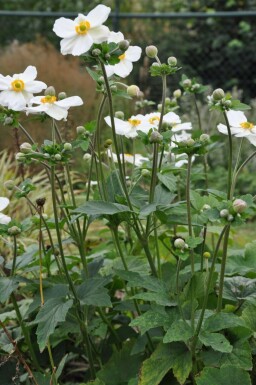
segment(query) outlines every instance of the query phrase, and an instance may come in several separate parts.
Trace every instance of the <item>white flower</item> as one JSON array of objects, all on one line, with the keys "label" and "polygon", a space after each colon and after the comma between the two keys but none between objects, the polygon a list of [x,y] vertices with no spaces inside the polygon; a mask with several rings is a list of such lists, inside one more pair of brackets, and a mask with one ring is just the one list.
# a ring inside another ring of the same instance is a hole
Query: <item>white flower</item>
[{"label": "white flower", "polygon": [[101,43],[107,40],[109,33],[108,27],[102,25],[107,19],[111,10],[110,8],[104,5],[100,4],[90,11],[87,16],[80,14],[78,16],[75,20],[68,19],[63,17],[55,21],[53,29],[57,36],[62,38],[60,45],[61,45],[61,52],[63,55],[70,54],[77,56],[84,54],[89,50],[94,43]]},{"label": "white flower", "polygon": [[[4,197],[0,197],[0,211],[4,210],[9,204],[9,199]],[[0,212],[0,224],[7,225],[11,220],[11,218],[10,217],[5,215]]]},{"label": "white flower", "polygon": [[[192,125],[190,122],[182,123],[181,124],[181,120],[179,116],[173,112],[169,112],[163,116],[163,123],[167,123],[171,126],[172,132],[178,132],[182,130],[190,130],[192,129]],[[160,119],[160,112],[155,112],[145,115],[145,117],[153,127],[157,127],[159,123]]]},{"label": "white flower", "polygon": [[[139,114],[139,115],[134,116],[130,116],[132,117],[126,121],[116,118],[115,119],[114,117],[116,134],[121,135],[123,135],[128,138],[133,138],[137,136],[138,132],[136,131],[141,131],[147,134],[152,126],[148,121],[146,121],[144,116]],[[111,127],[111,120],[109,116],[108,115],[105,119],[106,123]]]},{"label": "white flower", "polygon": [[[115,74],[123,78],[127,77],[131,72],[133,68],[133,64],[132,63],[137,61],[139,60],[141,56],[142,50],[140,47],[136,46],[129,46],[127,50],[121,55],[119,57],[120,62],[114,65],[107,65],[106,68],[107,76],[109,77]],[[114,33],[116,32],[111,32],[109,36],[108,41],[109,43],[112,42],[118,43],[123,40],[124,40],[124,35],[120,32]]]},{"label": "white flower", "polygon": [[66,119],[68,114],[68,110],[70,107],[79,106],[83,104],[83,102],[81,98],[77,96],[69,97],[58,101],[56,96],[47,95],[45,96],[38,96],[31,99],[31,104],[38,104],[38,106],[31,106],[26,109],[27,114],[32,113],[39,113],[43,112],[55,119],[58,120]]},{"label": "white flower", "polygon": [[[139,167],[145,162],[149,160],[148,158],[144,157],[140,154],[133,154],[135,155],[124,153],[126,154],[120,154],[121,163],[124,157],[124,161],[128,163],[133,164],[138,167]],[[110,158],[116,163],[118,162],[117,157],[118,156],[114,153],[109,149],[108,148],[107,153],[108,157]]]},{"label": "white flower", "polygon": [[16,111],[20,111],[24,109],[29,102],[32,97],[33,97],[33,93],[39,93],[48,86],[43,82],[35,80],[37,73],[36,67],[32,66],[28,66],[24,72],[19,74],[15,74],[12,76],[4,76],[0,74],[0,91],[2,91],[0,94],[0,105],[4,106],[8,108]]},{"label": "white flower", "polygon": [[[243,112],[239,111],[229,110],[231,111],[227,111],[227,116],[230,126],[230,128],[231,134],[237,137],[246,137],[252,144],[256,146],[256,126],[252,123],[247,121],[247,119]],[[217,127],[219,131],[220,132],[226,135],[228,135],[228,131],[227,126],[223,124],[219,124]]]}]

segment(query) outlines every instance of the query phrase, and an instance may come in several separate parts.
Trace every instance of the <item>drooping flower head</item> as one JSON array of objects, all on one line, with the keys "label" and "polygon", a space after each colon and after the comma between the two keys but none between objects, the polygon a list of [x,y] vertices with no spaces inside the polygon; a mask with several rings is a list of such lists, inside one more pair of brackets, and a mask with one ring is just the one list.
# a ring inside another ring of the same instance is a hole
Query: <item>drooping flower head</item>
[{"label": "drooping flower head", "polygon": [[[227,116],[230,126],[230,128],[231,134],[237,137],[246,137],[255,147],[256,145],[256,125],[250,122],[248,122],[246,117],[242,111],[238,111],[230,110],[231,111],[227,111]],[[227,126],[223,124],[219,124],[217,127],[219,131],[220,132],[226,135],[228,135],[228,130]]]},{"label": "drooping flower head", "polygon": [[[133,64],[132,63],[137,61],[139,60],[141,56],[142,50],[140,47],[136,46],[129,46],[127,50],[122,54],[119,57],[120,62],[114,65],[108,65],[106,66],[107,76],[109,77],[113,75],[114,74],[123,78],[127,77],[131,72],[133,68]],[[108,40],[109,43],[114,42],[114,43],[118,43],[124,40],[124,35],[120,32],[114,33],[116,32],[110,32],[110,34]]]},{"label": "drooping flower head", "polygon": [[[123,135],[128,138],[134,138],[138,135],[138,131],[141,131],[145,133],[148,133],[151,127],[150,123],[146,121],[144,116],[139,114],[140,115],[132,116],[126,121],[116,118],[114,118],[115,124],[116,134],[121,135]],[[111,127],[111,120],[109,116],[108,115],[105,119],[106,123]]]},{"label": "drooping flower head", "polygon": [[46,95],[44,96],[38,96],[31,99],[31,104],[37,104],[37,106],[31,106],[26,109],[27,114],[32,113],[41,113],[43,112],[55,119],[58,120],[66,119],[68,114],[69,107],[79,106],[83,104],[83,102],[81,98],[77,96],[70,97],[60,100],[58,100],[56,96],[52,95]]},{"label": "drooping flower head", "polygon": [[[4,210],[9,204],[9,199],[4,197],[0,197],[0,211]],[[7,225],[11,220],[11,218],[10,217],[5,215],[0,212],[0,224],[2,224]]]},{"label": "drooping flower head", "polygon": [[63,55],[70,54],[77,56],[81,55],[87,52],[92,46],[95,43],[99,44],[108,39],[109,31],[108,27],[102,25],[107,19],[111,10],[110,8],[104,5],[100,4],[87,14],[88,15],[79,14],[77,18],[73,20],[62,17],[56,20],[54,24],[53,30],[56,34],[58,36],[62,38],[60,45],[61,45],[61,52]]},{"label": "drooping flower head", "polygon": [[24,72],[19,74],[15,74],[12,76],[4,76],[0,74],[0,91],[2,91],[0,94],[0,105],[6,107],[15,111],[22,111],[30,101],[34,93],[39,93],[48,86],[43,82],[35,80],[37,73],[36,67],[32,66],[28,66]]}]

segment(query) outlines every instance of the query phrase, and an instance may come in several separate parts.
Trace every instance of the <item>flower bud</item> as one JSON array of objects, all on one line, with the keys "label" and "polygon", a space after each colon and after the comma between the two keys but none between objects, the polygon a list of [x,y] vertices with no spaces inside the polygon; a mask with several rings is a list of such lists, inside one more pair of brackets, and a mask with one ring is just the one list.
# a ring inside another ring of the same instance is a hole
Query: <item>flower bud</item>
[{"label": "flower bud", "polygon": [[171,99],[168,97],[165,98],[165,103],[167,103],[167,104],[171,102]]},{"label": "flower bud", "polygon": [[220,212],[220,217],[223,218],[227,218],[229,215],[229,211],[226,209],[222,209]]},{"label": "flower bud", "polygon": [[62,157],[61,156],[60,154],[55,154],[54,156],[55,160],[60,161]]},{"label": "flower bud", "polygon": [[98,82],[103,83],[104,83],[104,78],[105,77],[101,76],[98,78]]},{"label": "flower bud", "polygon": [[146,177],[152,174],[151,173],[148,169],[142,169],[141,171],[141,175],[144,177]]},{"label": "flower bud", "polygon": [[193,147],[195,143],[195,140],[191,138],[190,137],[187,141],[186,139],[186,146],[189,147]]},{"label": "flower bud", "polygon": [[55,88],[53,86],[49,86],[49,88],[48,86],[44,92],[44,95],[47,96],[55,96],[56,94]]},{"label": "flower bud", "polygon": [[111,85],[110,89],[112,90],[110,91],[116,92],[117,90],[117,86],[115,85]]},{"label": "flower bud", "polygon": [[213,92],[212,96],[215,101],[217,101],[223,99],[225,97],[225,93],[224,93],[223,89],[219,88],[217,90],[216,88]]},{"label": "flower bud", "polygon": [[7,116],[4,120],[4,125],[11,125],[13,122],[14,121],[12,117]]},{"label": "flower bud", "polygon": [[161,143],[163,139],[163,136],[157,131],[153,131],[150,136],[149,139],[150,143]]},{"label": "flower bud", "polygon": [[200,84],[198,83],[194,83],[196,84],[192,85],[192,87],[191,87],[193,91],[197,91],[200,87]]},{"label": "flower bud", "polygon": [[204,252],[203,255],[204,258],[209,259],[211,256],[210,252]]},{"label": "flower bud", "polygon": [[111,146],[112,144],[112,140],[111,139],[107,139],[104,144],[104,147],[107,148]]},{"label": "flower bud", "polygon": [[10,191],[13,190],[14,186],[15,188],[15,182],[12,180],[8,180],[4,182],[4,185],[6,189]]},{"label": "flower bud", "polygon": [[229,214],[227,220],[231,222],[232,222],[234,218],[233,215],[230,214],[230,216]]},{"label": "flower bud", "polygon": [[200,139],[201,142],[206,143],[208,142],[210,138],[208,134],[202,134],[199,139]]},{"label": "flower bud", "polygon": [[157,56],[158,52],[158,50],[156,46],[152,45],[148,46],[147,46],[145,50],[146,54],[149,58],[155,58]]},{"label": "flower bud", "polygon": [[157,108],[159,112],[162,108],[162,104],[158,104],[157,107]]},{"label": "flower bud", "polygon": [[21,144],[20,147],[20,151],[25,154],[31,152],[32,148],[31,144],[26,142],[25,142]]},{"label": "flower bud", "polygon": [[97,48],[96,48],[92,50],[92,56],[97,57],[101,55],[101,50]]},{"label": "flower bud", "polygon": [[72,149],[72,144],[70,143],[64,143],[64,146],[63,147],[65,151],[71,151]]},{"label": "flower bud", "polygon": [[37,198],[36,201],[37,206],[42,207],[43,207],[46,201],[46,198],[44,197],[40,197],[42,198]]},{"label": "flower bud", "polygon": [[176,99],[181,97],[182,93],[180,89],[178,89],[174,91],[173,94],[173,95]]},{"label": "flower bud", "polygon": [[175,239],[174,243],[174,247],[178,249],[184,249],[186,244],[185,242],[182,238],[178,238],[176,239]]},{"label": "flower bud", "polygon": [[17,154],[16,152],[15,159],[19,162],[21,162],[25,160],[26,158],[25,154],[24,154],[20,152],[18,152]]},{"label": "flower bud", "polygon": [[124,120],[124,112],[122,111],[116,111],[115,113],[115,117],[119,119]]},{"label": "flower bud", "polygon": [[86,160],[84,161],[89,162],[90,161],[92,156],[90,155],[92,154],[87,153],[85,155],[84,153],[83,160]]},{"label": "flower bud", "polygon": [[161,65],[157,62],[153,62],[152,65],[152,67],[156,67]]},{"label": "flower bud", "polygon": [[111,55],[107,53],[105,56],[105,59],[108,60],[110,59]]},{"label": "flower bud", "polygon": [[167,61],[170,66],[175,67],[177,65],[177,61],[176,57],[172,56],[168,58]]},{"label": "flower bud", "polygon": [[12,236],[15,236],[21,233],[21,229],[17,226],[13,226],[8,229],[8,234]]},{"label": "flower bud", "polygon": [[231,100],[223,100],[222,104],[227,108],[230,108],[232,104]]},{"label": "flower bud", "polygon": [[123,40],[118,43],[119,48],[123,51],[126,51],[129,47],[130,44],[128,40]]},{"label": "flower bud", "polygon": [[58,95],[58,100],[62,100],[66,98],[67,98],[67,94],[64,92],[60,92]]},{"label": "flower bud", "polygon": [[127,89],[127,93],[128,95],[133,97],[138,96],[140,91],[139,87],[135,85],[130,85],[132,86],[128,86]]},{"label": "flower bud", "polygon": [[46,153],[44,154],[44,158],[49,159],[50,158],[50,154]]},{"label": "flower bud", "polygon": [[233,208],[236,213],[241,213],[247,208],[247,204],[244,200],[240,199],[236,199],[233,203]]},{"label": "flower bud", "polygon": [[210,210],[211,208],[211,206],[207,204],[204,204],[202,208],[204,209],[202,210]]},{"label": "flower bud", "polygon": [[77,126],[76,129],[77,134],[79,135],[85,133],[86,131],[85,127],[81,126]]},{"label": "flower bud", "polygon": [[190,79],[185,79],[183,82],[184,89],[185,88],[189,88],[190,87],[192,83]]}]

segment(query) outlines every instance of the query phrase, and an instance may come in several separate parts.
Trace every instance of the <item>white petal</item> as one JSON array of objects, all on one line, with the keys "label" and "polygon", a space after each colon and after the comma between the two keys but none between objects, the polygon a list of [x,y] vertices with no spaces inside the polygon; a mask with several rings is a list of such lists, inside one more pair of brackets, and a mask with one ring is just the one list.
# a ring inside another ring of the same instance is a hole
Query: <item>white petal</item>
[{"label": "white petal", "polygon": [[132,62],[138,61],[139,60],[141,56],[142,50],[140,47],[136,46],[129,46],[129,47],[125,52],[125,58],[128,60]]},{"label": "white petal", "polygon": [[247,119],[243,112],[239,111],[235,111],[231,110],[227,112],[227,115],[230,126],[240,127],[240,123],[246,122],[247,120]]},{"label": "white petal", "polygon": [[109,77],[113,75],[114,73],[114,67],[116,66],[112,65],[106,65],[105,67],[107,75],[107,77]]},{"label": "white petal", "polygon": [[26,114],[28,115],[30,113],[39,113],[44,112],[46,113],[48,109],[48,104],[42,103],[42,104],[38,106],[30,107],[26,108]]},{"label": "white petal", "polygon": [[218,131],[223,134],[228,135],[228,133],[227,126],[226,126],[223,124],[218,124],[217,127]]},{"label": "white petal", "polygon": [[82,35],[77,37],[74,42],[72,50],[72,55],[77,56],[79,56],[88,51],[91,47],[93,43],[93,41],[89,34],[85,35]]},{"label": "white petal", "polygon": [[1,95],[0,96],[0,105],[1,103],[1,97],[4,93],[4,95],[6,99],[6,104],[5,104],[9,109],[13,109],[15,111],[19,111],[23,110],[26,106],[26,100],[22,92],[8,91],[3,91]]},{"label": "white petal", "polygon": [[69,108],[73,106],[81,106],[83,104],[83,100],[78,96],[72,96],[74,97],[69,97],[59,101],[55,102],[55,105],[57,105],[61,107]]},{"label": "white petal", "polygon": [[172,132],[176,132],[184,130],[191,130],[192,128],[192,124],[190,122],[186,122],[186,123],[177,124],[176,123],[172,129]]},{"label": "white petal", "polygon": [[10,217],[5,215],[1,213],[0,214],[0,224],[7,225],[11,220],[11,218]]},{"label": "white petal", "polygon": [[181,120],[179,116],[173,112],[168,112],[170,113],[165,114],[163,118],[163,121],[170,124],[176,124],[181,123]]},{"label": "white petal", "polygon": [[12,80],[13,79],[9,76],[6,76],[6,77],[0,74],[0,90],[5,90],[9,89],[10,84]]},{"label": "white petal", "polygon": [[43,96],[38,96],[31,98],[30,101],[31,104],[41,104],[41,99],[45,97]]},{"label": "white petal", "polygon": [[61,37],[62,38],[70,38],[77,35],[75,28],[76,25],[74,21],[63,17],[60,17],[62,18],[56,20],[54,24],[53,30],[57,36]]},{"label": "white petal", "polygon": [[133,68],[133,66],[131,62],[127,60],[123,59],[125,60],[122,60],[117,64],[114,66],[114,73],[119,76],[123,78],[124,78],[130,74]]},{"label": "white petal", "polygon": [[87,16],[87,20],[90,22],[91,28],[98,26],[104,23],[107,19],[111,10],[112,9],[104,5],[100,4],[101,5],[96,6],[93,10],[89,12]]},{"label": "white petal", "polygon": [[90,35],[94,42],[98,44],[104,42],[102,41],[107,41],[109,34],[109,28],[105,26],[99,26],[94,28],[93,28],[88,31],[88,35]]},{"label": "white petal", "polygon": [[38,93],[42,91],[42,90],[47,88],[47,86],[44,82],[40,81],[30,81],[25,84],[25,90],[31,93]]},{"label": "white petal", "polygon": [[255,147],[256,145],[256,135],[250,135],[246,137]]},{"label": "white petal", "polygon": [[118,43],[123,40],[124,40],[124,34],[123,36],[122,32],[115,32],[111,31],[109,34],[108,40],[109,44],[111,42]]},{"label": "white petal", "polygon": [[0,197],[0,211],[4,210],[9,204],[9,199],[5,197]]},{"label": "white petal", "polygon": [[28,66],[25,70],[23,74],[22,75],[21,73],[19,78],[23,80],[25,84],[26,83],[30,81],[33,81],[37,76],[37,71],[35,66]]},{"label": "white petal", "polygon": [[55,119],[58,120],[66,119],[68,114],[68,110],[60,107],[55,104],[51,104],[48,109],[47,108],[46,114]]}]

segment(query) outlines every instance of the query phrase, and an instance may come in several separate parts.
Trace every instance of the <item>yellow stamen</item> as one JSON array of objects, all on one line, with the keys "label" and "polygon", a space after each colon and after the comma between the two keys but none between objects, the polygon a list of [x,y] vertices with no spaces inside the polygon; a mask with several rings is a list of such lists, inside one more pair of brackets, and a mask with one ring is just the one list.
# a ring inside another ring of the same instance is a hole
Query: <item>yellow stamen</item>
[{"label": "yellow stamen", "polygon": [[11,84],[12,88],[15,92],[20,92],[24,89],[25,85],[23,81],[19,79],[14,80]]},{"label": "yellow stamen", "polygon": [[82,21],[77,25],[75,27],[76,33],[80,35],[84,35],[87,34],[87,33],[90,28],[90,23],[87,21]]},{"label": "yellow stamen", "polygon": [[128,122],[134,127],[139,126],[137,125],[141,124],[141,120],[137,119],[128,119]]},{"label": "yellow stamen", "polygon": [[46,95],[45,97],[41,98],[41,102],[44,103],[51,103],[51,104],[55,102],[57,100],[56,96]]},{"label": "yellow stamen", "polygon": [[250,130],[254,128],[254,124],[249,122],[243,122],[239,124],[241,125],[240,126],[245,129],[248,130]]},{"label": "yellow stamen", "polygon": [[124,60],[125,58],[125,53],[121,54],[118,58],[120,60]]},{"label": "yellow stamen", "polygon": [[158,116],[154,116],[150,118],[149,117],[149,122],[152,124],[154,124],[159,121],[160,121],[160,118]]}]

